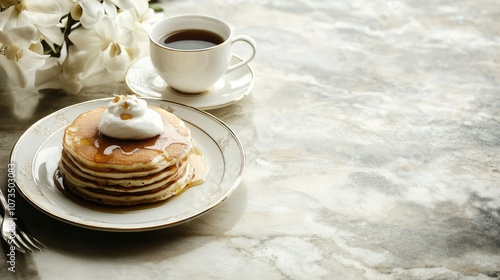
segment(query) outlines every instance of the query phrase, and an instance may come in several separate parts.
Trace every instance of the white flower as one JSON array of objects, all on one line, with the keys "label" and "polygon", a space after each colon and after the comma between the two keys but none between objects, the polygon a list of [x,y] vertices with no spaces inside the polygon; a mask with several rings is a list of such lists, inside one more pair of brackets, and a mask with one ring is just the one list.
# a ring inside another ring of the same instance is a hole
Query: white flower
[{"label": "white flower", "polygon": [[22,26],[33,26],[41,33],[44,40],[54,49],[54,44],[59,45],[63,44],[63,35],[59,27],[59,23],[62,15],[59,5],[55,0],[18,0],[17,3],[11,6],[0,14],[0,29],[5,30]]},{"label": "white flower", "polygon": [[158,15],[150,8],[147,0],[0,0],[0,67],[3,67],[9,78],[9,83],[23,87],[34,84],[38,89],[61,89],[71,94],[75,94],[89,84],[83,80],[123,79],[126,69],[139,58],[148,54],[148,31]]},{"label": "white flower", "polygon": [[43,45],[36,39],[39,33],[37,31],[33,26],[23,26],[21,27],[17,27],[6,30],[0,30],[0,64],[6,72],[12,84],[22,87],[26,87],[29,83],[29,78],[33,76],[32,74],[35,70],[43,65],[48,56],[49,55],[43,55]]},{"label": "white flower", "polygon": [[36,71],[35,86],[39,89],[61,89],[70,94],[78,94],[83,86],[77,71],[74,71],[76,65],[72,64],[71,57],[66,54],[65,48],[63,47],[60,58],[54,57],[47,58],[45,65]]},{"label": "white flower", "polygon": [[75,29],[68,37],[74,45],[70,47],[70,54],[76,57],[75,63],[82,65],[82,79],[94,73],[104,70],[111,72],[124,72],[135,54],[128,51],[128,48],[132,46],[133,40],[133,36],[132,31],[119,25],[109,16],[101,14],[98,18],[99,23],[90,29]]},{"label": "white flower", "polygon": [[[135,35],[145,39],[147,42],[148,38],[148,33],[152,24],[158,20],[158,16],[155,16],[154,10],[151,9],[146,1],[135,1],[131,7],[127,9],[123,10],[123,12],[119,14],[118,21],[121,21],[120,24],[130,29],[134,30]],[[134,24],[132,25],[127,25],[128,24]]]},{"label": "white flower", "polygon": [[[102,3],[98,0],[55,0],[59,5],[63,15],[70,14],[73,19],[79,21],[84,28],[90,28],[94,26],[97,22],[98,15],[105,12],[104,6],[112,12],[116,13],[116,7],[109,7],[109,5]],[[111,10],[114,9],[115,11]]]},{"label": "white flower", "polygon": [[71,16],[75,19],[80,21],[81,25],[86,28],[90,28],[94,27],[94,25],[98,23],[98,17],[104,13],[103,5],[97,0],[78,0],[76,5],[74,7],[71,12]]},{"label": "white flower", "polygon": [[35,83],[36,88],[41,89],[59,89],[64,90],[67,94],[75,95],[79,93],[83,86],[78,75],[72,75],[63,71],[63,66],[58,62],[53,62],[53,58],[49,58],[44,68],[39,69],[36,74]]}]

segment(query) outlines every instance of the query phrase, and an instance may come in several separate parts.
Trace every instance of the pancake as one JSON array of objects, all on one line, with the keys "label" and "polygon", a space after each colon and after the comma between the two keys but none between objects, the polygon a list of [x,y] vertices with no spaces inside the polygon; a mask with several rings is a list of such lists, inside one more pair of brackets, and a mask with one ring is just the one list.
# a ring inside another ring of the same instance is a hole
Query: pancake
[{"label": "pancake", "polygon": [[63,138],[63,149],[59,166],[59,172],[67,189],[71,192],[84,199],[106,205],[125,206],[162,201],[180,192],[189,185],[194,176],[194,170],[190,158],[194,152],[194,146],[190,131],[181,119],[166,110],[152,106],[147,107],[158,112],[164,125],[164,129],[162,134],[143,140],[126,140],[113,138],[102,134],[99,130],[99,123],[105,107],[98,108],[82,114],[66,127]]},{"label": "pancake", "polygon": [[185,125],[183,121],[173,114],[157,107],[150,107],[159,113],[165,126],[163,135],[143,140],[123,140],[107,137],[99,132],[98,125],[105,106],[85,113],[76,118],[65,130],[63,141],[63,148],[82,166],[92,170],[111,174],[116,171],[155,173],[182,160],[193,151],[192,139],[189,130]]},{"label": "pancake", "polygon": [[79,177],[94,181],[101,185],[110,184],[115,185],[119,185],[127,187],[140,186],[153,183],[154,182],[176,173],[176,171],[188,162],[185,160],[174,165],[166,168],[160,172],[152,174],[141,175],[141,173],[131,173],[136,175],[132,176],[126,172],[120,173],[116,172],[109,174],[102,172],[93,172],[92,170],[81,167],[75,160],[64,151],[62,153],[61,162],[66,170],[67,169]]},{"label": "pancake", "polygon": [[89,188],[127,192],[136,192],[158,188],[175,180],[178,175],[184,171],[190,163],[187,161],[173,172],[169,170],[152,175],[141,177],[124,179],[110,179],[90,176],[69,166],[73,163],[62,160],[59,165],[59,169],[64,175],[65,179],[72,182],[76,185]]},{"label": "pancake", "polygon": [[181,192],[185,188],[186,188],[191,181],[194,170],[193,171],[190,165],[182,174],[180,178],[151,191],[145,191],[138,193],[132,193],[134,194],[127,193],[99,190],[79,186],[70,181],[65,181],[65,183],[71,192],[86,200],[95,202],[101,204],[115,206],[131,206],[140,204],[160,202],[169,198]]}]

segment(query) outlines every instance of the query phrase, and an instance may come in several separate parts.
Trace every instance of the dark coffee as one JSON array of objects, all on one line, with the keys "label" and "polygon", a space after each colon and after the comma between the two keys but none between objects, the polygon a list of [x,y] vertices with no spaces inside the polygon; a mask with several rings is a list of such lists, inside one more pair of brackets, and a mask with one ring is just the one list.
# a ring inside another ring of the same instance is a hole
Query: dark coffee
[{"label": "dark coffee", "polygon": [[196,50],[203,49],[215,46],[220,44],[224,42],[224,39],[218,34],[210,31],[198,29],[188,29],[186,30],[180,30],[169,34],[160,39],[160,43],[165,46],[173,49],[184,50]]}]

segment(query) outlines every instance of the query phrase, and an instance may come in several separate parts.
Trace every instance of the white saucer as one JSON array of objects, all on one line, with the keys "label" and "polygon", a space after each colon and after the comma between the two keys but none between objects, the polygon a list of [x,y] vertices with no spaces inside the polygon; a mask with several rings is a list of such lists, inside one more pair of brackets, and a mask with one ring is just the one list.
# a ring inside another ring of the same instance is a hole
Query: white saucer
[{"label": "white saucer", "polygon": [[[250,93],[254,83],[254,75],[252,70],[248,64],[225,74],[214,86],[211,90],[206,93],[197,95],[181,94],[175,92],[168,87],[166,82],[158,75],[152,64],[149,56],[141,59],[131,65],[126,74],[125,82],[130,91],[140,96],[157,98],[185,104],[199,109],[206,110],[220,108],[231,104],[241,99],[246,95]],[[233,55],[231,65],[243,60]]]}]

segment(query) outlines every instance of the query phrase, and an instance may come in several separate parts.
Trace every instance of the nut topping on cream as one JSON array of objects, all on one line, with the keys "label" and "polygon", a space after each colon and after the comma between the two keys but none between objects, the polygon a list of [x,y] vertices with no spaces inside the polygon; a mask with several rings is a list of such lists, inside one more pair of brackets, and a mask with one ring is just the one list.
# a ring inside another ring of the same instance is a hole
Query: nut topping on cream
[{"label": "nut topping on cream", "polygon": [[114,99],[109,103],[106,110],[104,111],[99,124],[99,131],[103,134],[110,137],[121,139],[133,139],[137,140],[150,138],[163,133],[164,125],[160,115],[152,109],[148,108],[146,100],[139,99],[135,96],[124,95],[116,95]]}]

